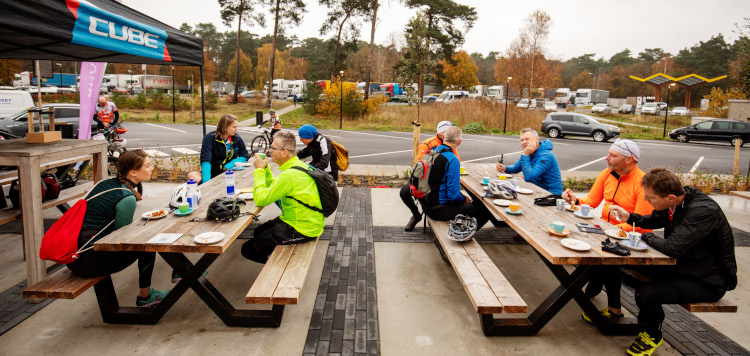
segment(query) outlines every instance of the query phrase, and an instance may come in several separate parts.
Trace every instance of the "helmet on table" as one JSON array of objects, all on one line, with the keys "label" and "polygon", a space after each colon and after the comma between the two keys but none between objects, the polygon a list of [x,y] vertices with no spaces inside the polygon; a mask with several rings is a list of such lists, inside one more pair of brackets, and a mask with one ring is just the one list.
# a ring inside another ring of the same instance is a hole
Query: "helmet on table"
[{"label": "helmet on table", "polygon": [[[187,203],[186,194],[187,188],[187,184],[183,183],[178,186],[173,190],[170,201],[169,205],[174,208],[178,208],[180,204]],[[201,195],[200,189],[196,186],[196,194],[198,198],[198,201],[200,201]]]},{"label": "helmet on table", "polygon": [[471,239],[476,232],[478,228],[478,224],[476,218],[467,215],[459,214],[454,219],[449,222],[449,238],[454,241],[461,242],[467,241]]},{"label": "helmet on table", "polygon": [[498,197],[509,200],[517,198],[517,192],[514,186],[509,182],[503,180],[495,179],[491,179],[488,184],[488,189],[491,194]]},{"label": "helmet on table", "polygon": [[239,217],[240,213],[240,205],[244,205],[246,203],[236,201],[231,198],[226,197],[222,198],[218,198],[208,205],[207,219],[211,220],[232,221]]}]

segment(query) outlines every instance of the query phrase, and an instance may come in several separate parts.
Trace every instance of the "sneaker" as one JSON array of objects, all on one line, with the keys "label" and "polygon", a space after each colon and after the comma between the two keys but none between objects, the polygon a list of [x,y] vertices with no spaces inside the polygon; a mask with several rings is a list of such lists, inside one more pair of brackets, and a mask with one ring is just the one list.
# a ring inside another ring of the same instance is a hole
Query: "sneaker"
[{"label": "sneaker", "polygon": [[150,290],[150,294],[147,298],[143,298],[137,295],[136,305],[140,307],[148,306],[152,306],[160,303],[169,292],[170,290],[161,291],[151,288]]},{"label": "sneaker", "polygon": [[660,346],[663,341],[663,337],[660,337],[657,341],[655,338],[651,338],[649,334],[645,331],[638,334],[638,336],[631,346],[627,350],[627,354],[635,356],[648,356],[652,355],[656,348]]},{"label": "sneaker", "polygon": [[[606,318],[609,319],[623,318],[625,316],[622,314],[616,314],[611,312],[609,308],[605,308],[601,310],[601,315]],[[581,314],[583,320],[592,325],[594,325],[593,321],[589,318],[585,312]]]},{"label": "sneaker", "polygon": [[405,227],[404,230],[408,232],[411,231],[413,231],[417,223],[421,220],[421,216],[419,216],[413,215]]},{"label": "sneaker", "polygon": [[[173,270],[172,275],[171,282],[174,283],[179,283],[182,279],[182,278],[177,272]],[[203,271],[203,276],[205,276],[207,275],[207,271]]]}]

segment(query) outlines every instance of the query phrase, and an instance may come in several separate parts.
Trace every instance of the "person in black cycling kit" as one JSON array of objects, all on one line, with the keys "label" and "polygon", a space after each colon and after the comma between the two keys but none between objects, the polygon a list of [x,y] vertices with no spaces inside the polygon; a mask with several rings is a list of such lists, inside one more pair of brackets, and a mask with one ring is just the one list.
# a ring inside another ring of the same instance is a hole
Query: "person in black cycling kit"
[{"label": "person in black cycling kit", "polygon": [[116,124],[119,119],[119,114],[116,105],[112,102],[108,100],[105,96],[100,96],[97,104],[95,108],[95,113],[93,116],[93,121],[97,123],[97,129],[100,130],[107,128],[111,125]]}]

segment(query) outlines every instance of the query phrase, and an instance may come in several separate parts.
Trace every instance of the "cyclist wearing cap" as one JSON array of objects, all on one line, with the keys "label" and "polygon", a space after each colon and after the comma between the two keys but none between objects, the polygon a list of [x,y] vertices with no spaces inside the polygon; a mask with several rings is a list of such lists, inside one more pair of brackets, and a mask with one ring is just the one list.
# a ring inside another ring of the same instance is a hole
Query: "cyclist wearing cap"
[{"label": "cyclist wearing cap", "polygon": [[272,126],[271,133],[270,133],[272,140],[277,131],[278,133],[281,129],[281,123],[280,119],[276,114],[274,109],[270,109],[269,112],[269,120],[264,121],[257,127],[259,128],[264,124],[268,122],[270,122]]},{"label": "cyclist wearing cap", "polygon": [[[420,160],[424,155],[443,144],[444,135],[447,129],[454,125],[449,121],[441,121],[437,126],[437,135],[423,141],[419,144],[417,152],[417,160]],[[415,202],[410,190],[410,185],[408,184],[401,188],[400,192],[400,196],[404,204],[409,208],[412,213],[412,217],[405,227],[405,231],[412,231],[416,225],[421,219],[421,214]],[[460,161],[459,153],[454,149],[454,153],[456,157]]]},{"label": "cyclist wearing cap", "polygon": [[101,130],[101,129],[108,128],[111,124],[115,124],[119,119],[119,114],[116,105],[112,102],[108,100],[105,96],[100,96],[97,104],[95,108],[95,113],[93,119],[97,124],[97,128]]}]

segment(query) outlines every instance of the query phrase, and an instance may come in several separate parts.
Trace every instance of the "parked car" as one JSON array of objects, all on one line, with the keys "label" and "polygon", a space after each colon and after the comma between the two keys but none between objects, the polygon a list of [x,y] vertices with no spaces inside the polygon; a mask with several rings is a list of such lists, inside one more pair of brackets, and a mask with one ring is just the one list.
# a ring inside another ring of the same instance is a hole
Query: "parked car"
[{"label": "parked car", "polygon": [[545,111],[557,111],[557,107],[556,103],[551,101],[546,101],[543,108]]},{"label": "parked car", "polygon": [[541,131],[548,134],[552,138],[564,137],[565,135],[578,136],[591,136],[597,142],[604,142],[620,135],[620,131],[619,127],[600,123],[594,118],[588,115],[570,112],[554,112],[548,114],[542,122]]},{"label": "parked car", "polygon": [[407,95],[394,95],[391,99],[392,102],[404,102],[404,103],[408,102],[408,98]]},{"label": "parked car", "polygon": [[659,115],[661,110],[657,103],[651,102],[653,103],[644,103],[641,108],[641,115]]},{"label": "parked car", "polygon": [[422,101],[423,104],[432,103],[434,103],[435,102],[437,98],[436,96],[428,95],[427,96],[423,96]]},{"label": "parked car", "polygon": [[660,111],[662,110],[666,110],[668,109],[668,105],[666,103],[662,102],[656,102],[657,106],[659,107]]},{"label": "parked car", "polygon": [[611,107],[609,104],[605,104],[599,103],[601,104],[597,104],[592,107],[592,113],[611,113]]},{"label": "parked car", "polygon": [[526,98],[522,99],[516,104],[516,107],[521,108],[528,108],[529,106],[529,99],[524,99]]},{"label": "parked car", "polygon": [[[52,104],[47,104],[43,105],[43,110],[48,111],[50,107],[54,107],[54,119],[56,123],[69,123],[73,124],[73,134],[76,138],[78,134],[80,105],[67,103],[56,103]],[[0,131],[4,131],[18,137],[24,137],[28,130],[28,117],[27,110],[23,109],[11,115],[4,119],[0,119]],[[46,113],[42,118],[45,126],[45,130],[48,130],[48,116]],[[38,116],[34,121],[35,131],[39,131]]]},{"label": "parked car", "polygon": [[671,115],[676,116],[688,116],[690,115],[690,111],[686,108],[688,107],[680,106],[678,107],[676,107],[672,110]]},{"label": "parked car", "polygon": [[750,137],[750,123],[736,120],[719,119],[701,122],[690,126],[675,129],[669,132],[669,137],[683,143],[686,143],[692,140],[701,141],[719,141],[730,142],[734,147],[738,142],[741,147]]},{"label": "parked car", "polygon": [[115,93],[128,94],[128,90],[124,88],[119,87],[112,89],[112,93]]},{"label": "parked car", "polygon": [[636,110],[634,105],[628,104],[624,104],[626,105],[622,105],[618,110],[618,113],[625,114],[635,114],[635,112]]}]

